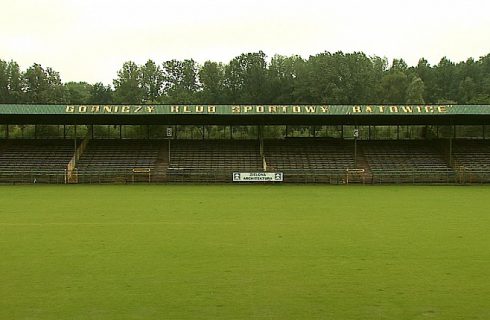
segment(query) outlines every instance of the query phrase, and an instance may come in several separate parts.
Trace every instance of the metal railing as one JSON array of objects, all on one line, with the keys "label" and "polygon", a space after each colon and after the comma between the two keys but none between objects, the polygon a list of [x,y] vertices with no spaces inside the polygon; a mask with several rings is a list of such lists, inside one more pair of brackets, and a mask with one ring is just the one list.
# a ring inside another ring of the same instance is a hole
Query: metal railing
[{"label": "metal railing", "polygon": [[15,183],[24,184],[48,183],[51,184],[63,184],[67,183],[67,174],[66,169],[58,170],[55,169],[51,170],[47,169],[41,170],[36,170],[0,170],[0,183],[15,184]]},{"label": "metal railing", "polygon": [[457,171],[457,182],[461,184],[477,184],[490,183],[490,169],[482,170],[484,169],[476,169],[461,167],[459,167]]},{"label": "metal railing", "polygon": [[375,184],[392,183],[398,184],[403,183],[409,183],[413,184],[422,183],[438,183],[449,184],[458,182],[456,173],[451,169],[429,168],[425,170],[416,169],[410,170],[400,170],[374,169],[371,173],[371,183]]}]

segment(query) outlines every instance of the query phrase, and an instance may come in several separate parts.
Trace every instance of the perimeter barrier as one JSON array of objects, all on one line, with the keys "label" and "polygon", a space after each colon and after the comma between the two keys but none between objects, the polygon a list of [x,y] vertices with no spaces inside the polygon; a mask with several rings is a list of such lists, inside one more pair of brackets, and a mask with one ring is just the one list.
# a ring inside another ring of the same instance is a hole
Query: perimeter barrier
[{"label": "perimeter barrier", "polygon": [[[361,170],[308,170],[297,169],[293,170],[276,170],[283,173],[283,183],[302,183],[341,184],[477,184],[490,183],[490,170],[461,170],[457,171],[447,170],[375,170],[368,172]],[[233,172],[254,172],[249,170],[209,170],[187,169],[168,169],[164,171],[155,171],[144,168],[136,168],[128,170],[107,171],[103,170],[82,172],[75,170],[78,184],[117,184],[158,183],[232,183]],[[54,170],[6,171],[2,170],[0,174],[0,184],[61,184],[74,183],[68,179],[67,170]],[[250,182],[235,182],[239,183],[252,183]]]}]

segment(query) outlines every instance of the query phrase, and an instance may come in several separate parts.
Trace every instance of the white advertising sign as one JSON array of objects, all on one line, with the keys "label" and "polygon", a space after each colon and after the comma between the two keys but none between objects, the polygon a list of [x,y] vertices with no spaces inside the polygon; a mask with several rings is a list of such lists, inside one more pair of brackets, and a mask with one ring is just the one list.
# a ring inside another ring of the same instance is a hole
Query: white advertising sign
[{"label": "white advertising sign", "polygon": [[234,172],[233,175],[233,182],[282,182],[283,180],[283,173],[281,172]]}]

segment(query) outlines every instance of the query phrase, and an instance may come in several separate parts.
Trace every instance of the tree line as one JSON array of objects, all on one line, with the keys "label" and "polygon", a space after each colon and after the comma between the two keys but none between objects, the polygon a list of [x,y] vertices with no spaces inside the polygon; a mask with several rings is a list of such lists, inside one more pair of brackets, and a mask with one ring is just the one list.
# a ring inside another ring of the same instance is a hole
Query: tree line
[{"label": "tree line", "polygon": [[490,54],[475,60],[471,58],[457,63],[443,57],[437,65],[430,65],[426,59],[421,58],[416,66],[410,66],[402,59],[394,59],[390,65],[386,58],[367,55],[361,52],[346,53],[340,52],[323,52],[305,59],[297,55],[289,56],[276,55],[269,59],[263,51],[238,55],[227,64],[210,61],[200,64],[191,59],[181,60],[169,60],[159,64],[151,60],[142,65],[129,61],[122,65],[111,85],[101,83],[73,82],[62,82],[59,72],[36,63],[23,72],[15,61],[0,61],[0,103],[55,104],[266,104],[490,104]]}]

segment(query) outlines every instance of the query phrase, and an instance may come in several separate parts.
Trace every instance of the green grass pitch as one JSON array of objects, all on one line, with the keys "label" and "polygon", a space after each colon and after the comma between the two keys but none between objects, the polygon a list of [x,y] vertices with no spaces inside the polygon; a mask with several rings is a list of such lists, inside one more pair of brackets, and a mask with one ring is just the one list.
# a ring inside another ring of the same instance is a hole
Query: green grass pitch
[{"label": "green grass pitch", "polygon": [[490,319],[490,187],[378,186],[224,185],[201,186],[189,185],[133,186],[0,186],[0,319],[339,319]]}]

